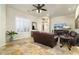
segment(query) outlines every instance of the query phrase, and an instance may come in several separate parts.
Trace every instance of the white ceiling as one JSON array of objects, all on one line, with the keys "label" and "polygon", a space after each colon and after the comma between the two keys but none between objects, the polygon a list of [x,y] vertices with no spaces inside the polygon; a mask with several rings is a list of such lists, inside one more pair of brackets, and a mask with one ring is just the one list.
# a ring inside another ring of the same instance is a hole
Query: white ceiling
[{"label": "white ceiling", "polygon": [[26,12],[26,13],[36,17],[48,16],[53,17],[66,15],[75,13],[75,12],[77,5],[75,4],[46,4],[43,8],[48,10],[46,11],[41,11],[43,12],[39,14],[37,13],[35,12],[37,11],[33,11],[31,10],[36,8],[31,5],[33,4],[10,4],[12,5],[7,5],[9,6],[17,9],[22,11]]}]

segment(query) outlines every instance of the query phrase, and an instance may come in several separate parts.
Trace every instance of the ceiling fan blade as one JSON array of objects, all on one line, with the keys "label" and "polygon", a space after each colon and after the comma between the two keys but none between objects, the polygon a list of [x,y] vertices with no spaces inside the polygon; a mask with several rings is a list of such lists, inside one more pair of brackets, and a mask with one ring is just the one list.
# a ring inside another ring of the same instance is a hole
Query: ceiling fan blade
[{"label": "ceiling fan blade", "polygon": [[36,4],[35,6],[34,4],[33,6],[37,8]]},{"label": "ceiling fan blade", "polygon": [[48,10],[45,9],[40,9],[46,11]]},{"label": "ceiling fan blade", "polygon": [[36,9],[31,10],[34,11],[38,9]]},{"label": "ceiling fan blade", "polygon": [[45,4],[42,4],[41,7],[45,6]]}]

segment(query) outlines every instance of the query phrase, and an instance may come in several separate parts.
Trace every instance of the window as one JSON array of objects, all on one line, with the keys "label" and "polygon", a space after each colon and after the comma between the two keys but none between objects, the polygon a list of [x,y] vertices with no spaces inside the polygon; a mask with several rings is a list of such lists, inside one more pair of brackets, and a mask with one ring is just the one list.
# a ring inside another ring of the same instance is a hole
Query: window
[{"label": "window", "polygon": [[28,32],[30,28],[30,24],[31,24],[29,19],[24,18],[20,17],[16,17],[16,31],[19,32]]}]

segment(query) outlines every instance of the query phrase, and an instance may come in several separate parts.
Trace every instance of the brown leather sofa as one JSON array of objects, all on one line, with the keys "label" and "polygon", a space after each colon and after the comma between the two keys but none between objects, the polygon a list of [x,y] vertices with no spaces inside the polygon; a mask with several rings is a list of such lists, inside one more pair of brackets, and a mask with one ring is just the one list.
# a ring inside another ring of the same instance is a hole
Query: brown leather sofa
[{"label": "brown leather sofa", "polygon": [[33,37],[35,42],[48,46],[52,48],[57,44],[58,38],[54,38],[54,35],[50,33],[41,32],[37,31],[32,31],[31,34],[32,38]]}]

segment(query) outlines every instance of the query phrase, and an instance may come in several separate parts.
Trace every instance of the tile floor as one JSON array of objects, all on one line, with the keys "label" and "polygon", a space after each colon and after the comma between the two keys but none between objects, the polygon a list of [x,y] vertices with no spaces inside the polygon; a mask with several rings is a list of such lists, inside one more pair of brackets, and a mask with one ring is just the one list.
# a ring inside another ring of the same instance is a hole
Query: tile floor
[{"label": "tile floor", "polygon": [[4,46],[0,48],[0,55],[78,55],[79,53],[79,47],[74,46],[74,48],[73,46],[71,51],[69,51],[67,47],[68,46],[65,46],[61,48],[58,46],[58,45],[53,48],[48,47],[41,44],[35,43],[32,38],[27,38],[29,39],[22,39],[16,40],[12,42],[9,42]]}]

